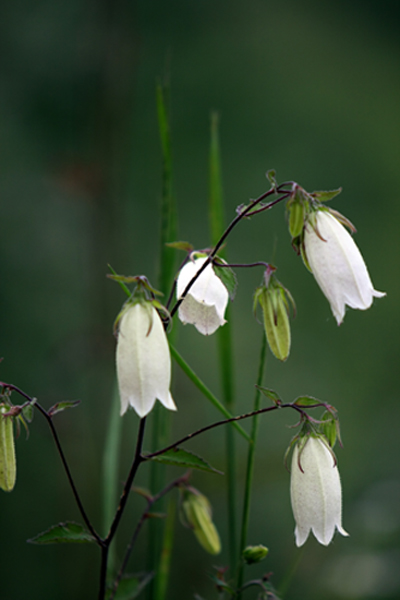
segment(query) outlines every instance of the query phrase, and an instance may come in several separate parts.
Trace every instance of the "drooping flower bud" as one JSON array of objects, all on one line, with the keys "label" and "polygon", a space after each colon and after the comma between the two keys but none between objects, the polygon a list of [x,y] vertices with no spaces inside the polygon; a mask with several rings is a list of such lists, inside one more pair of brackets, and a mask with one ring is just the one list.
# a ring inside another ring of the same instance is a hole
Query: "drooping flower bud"
[{"label": "drooping flower bud", "polygon": [[[220,279],[215,273],[210,263],[199,276],[189,290],[179,307],[178,315],[183,324],[194,324],[198,331],[204,335],[210,335],[226,322],[224,316],[229,298],[229,294],[227,289]],[[187,286],[202,266],[208,257],[202,257],[189,260],[180,272],[177,279],[177,298],[180,299]]]},{"label": "drooping flower bud", "polygon": [[304,248],[305,258],[317,282],[330,304],[330,306],[339,326],[343,320],[346,304],[352,308],[364,310],[369,308],[372,304],[374,297],[381,297],[387,295],[374,289],[362,256],[351,236],[335,216],[325,210],[318,210],[307,223],[304,234]]},{"label": "drooping flower bud", "polygon": [[11,416],[4,416],[4,414],[8,412],[9,407],[2,403],[0,406],[0,487],[5,491],[12,491],[15,485],[16,477],[16,462],[14,440],[13,420]]},{"label": "drooping flower bud", "polygon": [[343,536],[349,535],[342,527],[342,502],[340,478],[333,454],[321,437],[310,436],[301,439],[296,444],[293,451],[291,470],[291,482],[290,486],[292,507],[296,525],[295,531],[296,545],[301,547],[307,539],[311,530],[320,544],[327,545],[331,542],[336,528]]},{"label": "drooping flower bud", "polygon": [[171,377],[171,362],[169,348],[164,328],[159,315],[150,302],[140,301],[136,303],[128,305],[120,318],[116,358],[118,380],[121,403],[121,416],[125,413],[130,404],[141,418],[147,415],[152,409],[157,398],[169,410],[177,410],[169,390]]},{"label": "drooping flower bud", "polygon": [[262,308],[264,327],[268,343],[273,354],[281,361],[285,361],[289,355],[291,342],[291,333],[289,319],[289,310],[287,297],[294,303],[290,294],[272,274],[269,274],[267,283],[256,290],[254,301],[255,306],[259,302]]},{"label": "drooping flower bud", "polygon": [[205,550],[211,554],[218,554],[221,550],[221,545],[218,532],[212,520],[212,513],[211,506],[207,498],[195,489],[191,487],[184,489],[183,493],[182,508],[183,516],[188,525],[194,532],[198,541]]},{"label": "drooping flower bud", "polygon": [[268,548],[262,545],[255,546],[247,546],[243,551],[242,555],[244,559],[247,564],[252,564],[257,563],[264,559],[268,553]]}]

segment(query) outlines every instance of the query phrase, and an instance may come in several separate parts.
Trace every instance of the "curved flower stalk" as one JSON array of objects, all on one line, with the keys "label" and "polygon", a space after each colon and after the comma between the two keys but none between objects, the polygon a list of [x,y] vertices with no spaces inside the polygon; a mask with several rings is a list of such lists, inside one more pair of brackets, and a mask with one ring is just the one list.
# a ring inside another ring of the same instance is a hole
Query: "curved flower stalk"
[{"label": "curved flower stalk", "polygon": [[333,454],[321,437],[310,437],[295,444],[293,452],[291,471],[291,500],[294,517],[296,522],[295,535],[297,546],[302,546],[307,539],[311,530],[320,544],[327,545],[331,542],[336,528],[343,536],[349,535],[343,528],[341,523],[342,503],[340,478]]},{"label": "curved flower stalk", "polygon": [[304,232],[304,247],[306,260],[317,282],[330,304],[330,306],[339,326],[343,320],[346,304],[352,308],[366,310],[372,305],[373,297],[381,297],[387,295],[374,289],[362,256],[352,237],[338,220],[329,211],[319,209],[307,223]]},{"label": "curved flower stalk", "polygon": [[123,313],[120,321],[116,356],[117,372],[121,404],[121,416],[125,413],[130,404],[141,418],[147,415],[152,409],[157,398],[167,409],[176,410],[175,404],[170,393],[171,363],[169,348],[164,328],[159,315],[150,302],[138,302],[127,307]]},{"label": "curved flower stalk", "polygon": [[[215,273],[211,264],[209,264],[196,280],[189,290],[179,307],[179,319],[185,324],[189,323],[194,325],[198,331],[204,335],[210,335],[215,332],[218,328],[226,323],[224,316],[229,298],[229,294],[227,289],[220,279]],[[177,298],[180,299],[187,286],[208,258],[202,257],[190,261],[183,267],[178,276],[177,281]]]}]

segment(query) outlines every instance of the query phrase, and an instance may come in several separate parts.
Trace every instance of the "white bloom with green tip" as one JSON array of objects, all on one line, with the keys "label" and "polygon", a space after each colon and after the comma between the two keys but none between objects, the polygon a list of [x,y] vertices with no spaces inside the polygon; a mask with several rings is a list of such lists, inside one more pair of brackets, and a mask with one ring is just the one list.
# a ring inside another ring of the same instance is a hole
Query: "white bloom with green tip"
[{"label": "white bloom with green tip", "polygon": [[336,528],[343,536],[349,535],[343,528],[341,523],[342,517],[342,499],[340,478],[334,458],[327,446],[320,438],[310,437],[299,452],[299,442],[294,446],[291,470],[291,500],[294,517],[296,522],[295,535],[297,546],[302,546],[307,539],[311,530],[320,544],[327,545],[331,542]]},{"label": "white bloom with green tip", "polygon": [[329,302],[333,313],[339,326],[344,318],[346,304],[352,308],[364,310],[369,308],[372,304],[374,297],[381,297],[387,295],[374,289],[362,256],[352,237],[340,222],[329,212],[319,210],[315,216],[315,222],[314,227],[309,221],[305,227],[304,240],[305,255],[315,279]]},{"label": "white bloom with green tip", "polygon": [[177,410],[169,390],[171,377],[171,362],[169,348],[164,328],[158,313],[150,303],[139,303],[128,306],[123,314],[120,321],[116,356],[117,372],[121,404],[121,416],[125,413],[130,404],[141,418],[147,415],[152,409],[157,398],[169,410]]},{"label": "white bloom with green tip", "polygon": [[[194,325],[198,331],[204,335],[209,335],[213,333],[226,322],[224,316],[229,298],[228,290],[214,271],[210,263],[196,280],[183,300],[179,307],[179,319],[185,324],[189,323]],[[187,286],[207,259],[207,257],[191,260],[182,268],[177,279],[177,298],[180,299]]]}]

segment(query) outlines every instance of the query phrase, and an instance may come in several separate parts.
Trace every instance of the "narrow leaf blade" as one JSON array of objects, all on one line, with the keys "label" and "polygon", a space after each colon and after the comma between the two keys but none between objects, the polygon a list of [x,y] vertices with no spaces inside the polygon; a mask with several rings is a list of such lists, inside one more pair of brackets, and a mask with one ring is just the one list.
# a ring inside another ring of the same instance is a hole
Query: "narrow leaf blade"
[{"label": "narrow leaf blade", "polygon": [[[122,578],[119,583],[117,591],[114,597],[114,600],[133,600],[139,596],[139,595],[146,586],[154,577],[154,573],[150,572],[143,575],[126,576]],[[112,596],[113,590],[112,588],[107,591],[106,596],[106,600],[108,600]]]}]

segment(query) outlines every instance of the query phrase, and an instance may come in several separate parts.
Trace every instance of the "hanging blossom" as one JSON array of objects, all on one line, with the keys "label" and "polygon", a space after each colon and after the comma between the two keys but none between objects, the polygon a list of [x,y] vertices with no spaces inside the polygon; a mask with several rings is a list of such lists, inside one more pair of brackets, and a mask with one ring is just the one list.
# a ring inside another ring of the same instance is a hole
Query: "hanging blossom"
[{"label": "hanging blossom", "polygon": [[123,314],[120,321],[116,357],[117,373],[121,403],[121,416],[125,413],[130,404],[141,418],[147,415],[152,409],[157,398],[169,410],[177,410],[169,390],[171,377],[171,362],[169,348],[164,328],[158,313],[150,302],[139,302],[129,306]]},{"label": "hanging blossom", "polygon": [[[226,323],[224,316],[229,298],[229,294],[227,289],[220,279],[215,273],[211,264],[209,264],[196,280],[183,300],[179,307],[179,319],[185,324],[189,323],[194,325],[198,331],[204,335],[209,335],[215,332],[218,328]],[[183,267],[178,276],[177,281],[177,298],[180,299],[187,286],[208,258],[206,257],[191,260]]]},{"label": "hanging blossom", "polygon": [[310,268],[317,282],[330,304],[330,306],[339,326],[343,320],[346,304],[352,308],[364,310],[369,308],[372,304],[374,297],[382,297],[387,295],[374,289],[362,256],[352,237],[339,221],[326,210],[320,210],[315,213],[315,220],[312,224],[309,219],[305,227],[304,238],[304,250]]},{"label": "hanging blossom", "polygon": [[327,444],[319,437],[310,437],[304,442],[296,443],[293,452],[291,471],[291,483],[290,487],[292,508],[296,523],[295,534],[296,543],[298,547],[303,545],[307,539],[311,530],[320,544],[327,545],[331,542],[336,528],[343,536],[349,535],[343,528],[341,523],[342,503],[340,478],[332,452],[328,449]]}]

